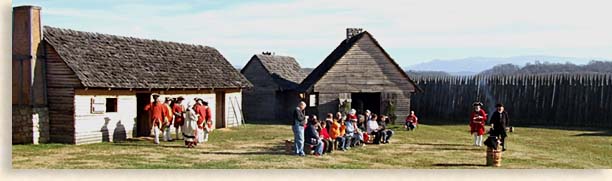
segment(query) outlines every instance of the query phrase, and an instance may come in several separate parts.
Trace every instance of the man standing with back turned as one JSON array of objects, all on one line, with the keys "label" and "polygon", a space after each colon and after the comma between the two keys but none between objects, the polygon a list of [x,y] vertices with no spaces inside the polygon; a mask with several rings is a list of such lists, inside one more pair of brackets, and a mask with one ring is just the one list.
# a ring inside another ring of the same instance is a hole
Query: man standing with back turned
[{"label": "man standing with back turned", "polygon": [[144,110],[148,112],[149,114],[150,120],[153,127],[154,137],[154,142],[155,144],[159,144],[159,136],[160,130],[162,127],[164,123],[163,124],[164,116],[168,114],[167,110],[163,104],[160,99],[160,95],[156,93],[152,93],[153,101],[144,107]]}]

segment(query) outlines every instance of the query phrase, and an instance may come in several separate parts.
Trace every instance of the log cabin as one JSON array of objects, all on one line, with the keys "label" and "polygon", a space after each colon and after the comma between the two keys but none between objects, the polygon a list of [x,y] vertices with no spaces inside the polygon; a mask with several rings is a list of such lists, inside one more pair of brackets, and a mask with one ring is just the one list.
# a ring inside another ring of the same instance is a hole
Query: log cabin
[{"label": "log cabin", "polygon": [[243,119],[239,111],[242,104],[242,89],[251,87],[251,83],[227,61],[220,52],[213,47],[137,38],[71,30],[41,25],[40,7],[32,6],[20,6],[13,9],[12,99],[13,113],[13,132],[12,139],[14,144],[48,142],[75,144],[95,143],[105,141],[119,141],[138,136],[150,136],[151,124],[143,106],[151,102],[151,93],[160,93],[162,98],[183,96],[187,100],[192,100],[197,97],[207,101],[213,113],[213,124],[215,128],[238,126]]},{"label": "log cabin", "polygon": [[243,103],[245,118],[251,122],[284,123],[290,123],[291,117],[291,112],[300,101],[296,89],[301,81],[306,77],[307,73],[302,70],[298,62],[293,57],[276,55],[269,52],[262,52],[264,53],[254,55],[241,70],[241,73],[253,84],[252,88],[243,91]]},{"label": "log cabin", "polygon": [[392,110],[397,118],[395,122],[400,122],[410,113],[410,95],[422,91],[406,73],[390,56],[370,33],[356,28],[348,28],[345,39],[304,79],[298,87],[301,97],[307,104],[307,114],[317,115],[321,118],[327,114],[336,112],[341,109],[342,104],[350,104],[350,107],[357,110],[359,114],[363,114],[365,110],[369,110],[373,113],[380,114],[389,114]]}]

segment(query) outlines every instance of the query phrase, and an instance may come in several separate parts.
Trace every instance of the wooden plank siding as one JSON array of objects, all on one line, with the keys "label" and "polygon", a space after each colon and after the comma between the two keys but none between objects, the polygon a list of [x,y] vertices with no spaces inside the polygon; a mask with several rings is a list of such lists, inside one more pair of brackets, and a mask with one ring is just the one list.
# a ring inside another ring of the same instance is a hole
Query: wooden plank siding
[{"label": "wooden plank siding", "polygon": [[278,86],[270,75],[259,61],[251,61],[248,65],[244,67],[242,73],[254,86],[250,89],[243,90],[243,97],[244,101],[242,104],[243,109],[246,120],[256,122],[264,122],[275,121],[277,112],[276,108],[278,104],[276,101],[277,99],[276,90],[278,90]]},{"label": "wooden plank siding", "polygon": [[225,96],[225,102],[226,102],[224,111],[225,119],[226,123],[225,123],[227,127],[233,127],[240,126],[241,124],[242,116],[240,112],[241,108],[243,110],[244,108],[240,104],[242,101],[242,93],[240,92],[234,92],[230,93],[226,93]]},{"label": "wooden plank siding", "polygon": [[[136,93],[140,91],[133,91],[121,89],[112,90],[96,89],[77,89],[74,101],[76,106],[75,113],[75,144],[81,144],[94,143],[106,141],[120,141],[133,137],[137,127],[137,100]],[[228,127],[234,127],[240,125],[241,116],[238,108],[236,106],[236,115],[229,101],[234,102],[234,106],[242,101],[240,89],[223,89],[214,91],[210,90],[202,90],[198,91],[194,90],[176,90],[160,91],[162,100],[166,97],[174,98],[181,96],[185,98],[185,101],[190,101],[197,97],[202,99],[208,102],[212,113],[213,127],[216,127],[216,114],[217,110],[216,96],[216,92],[225,92],[225,125]],[[101,99],[110,98],[117,98],[118,112],[109,112],[101,114],[92,114],[90,108],[91,98],[97,98]],[[171,127],[171,132],[174,133],[174,127]]]},{"label": "wooden plank siding", "polygon": [[[339,102],[338,99],[341,93],[357,93],[362,92],[379,93],[393,93],[396,110],[397,120],[403,120],[403,117],[407,116],[410,110],[410,95],[415,89],[414,85],[402,75],[401,69],[398,69],[391,59],[386,56],[381,48],[375,44],[373,39],[369,36],[364,36],[358,40],[314,86],[314,92],[319,94],[319,106],[317,116],[324,116],[329,112],[337,112]],[[384,106],[381,106],[380,112],[384,112]]]},{"label": "wooden plank siding", "polygon": [[78,87],[81,86],[80,82],[72,71],[61,58],[52,46],[48,44],[46,46],[47,50],[46,59],[47,97],[49,116],[49,134],[51,142],[66,143],[75,143],[74,134],[75,134],[74,115],[74,87]]},{"label": "wooden plank siding", "polygon": [[[74,99],[75,109],[75,143],[80,144],[93,143],[105,141],[124,141],[128,138],[132,138],[132,134],[136,126],[136,98],[135,94],[129,95],[125,95],[113,94],[113,91],[108,91],[108,94],[88,95],[77,94]],[[108,112],[100,114],[91,114],[91,98],[103,99],[110,98],[117,98],[117,112]]]},{"label": "wooden plank siding", "polygon": [[277,104],[275,110],[277,111],[276,114],[276,119],[279,123],[288,124],[292,123],[293,119],[293,112],[298,105],[300,101],[299,94],[297,91],[277,91],[276,94],[277,96],[276,101],[277,99]]}]

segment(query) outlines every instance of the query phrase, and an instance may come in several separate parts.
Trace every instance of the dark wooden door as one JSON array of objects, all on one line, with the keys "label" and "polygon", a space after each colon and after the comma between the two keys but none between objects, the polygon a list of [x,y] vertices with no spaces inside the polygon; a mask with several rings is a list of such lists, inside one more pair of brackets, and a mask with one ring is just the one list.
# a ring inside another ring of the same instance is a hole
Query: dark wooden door
[{"label": "dark wooden door", "polygon": [[137,132],[136,136],[149,136],[151,135],[151,131],[152,125],[150,121],[149,114],[149,112],[144,110],[144,107],[151,102],[151,93],[138,93],[136,94],[137,100],[137,118],[136,122]]},{"label": "dark wooden door", "polygon": [[[225,92],[217,92],[216,95],[216,107],[215,114],[216,112],[215,121],[215,128],[224,128],[226,127],[225,114],[225,109],[226,105],[225,100]],[[228,100],[231,101],[233,100]]]}]

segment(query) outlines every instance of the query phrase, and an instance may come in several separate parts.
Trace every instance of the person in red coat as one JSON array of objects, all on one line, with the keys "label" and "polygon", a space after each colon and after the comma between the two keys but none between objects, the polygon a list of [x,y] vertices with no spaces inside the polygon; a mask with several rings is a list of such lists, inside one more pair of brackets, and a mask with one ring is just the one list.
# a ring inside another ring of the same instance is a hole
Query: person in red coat
[{"label": "person in red coat", "polygon": [[204,142],[208,141],[208,135],[212,130],[212,119],[211,121],[212,114],[207,102],[202,99],[198,98],[197,100],[198,100],[196,105],[194,109],[196,113],[199,117],[197,122],[198,126],[198,142]]},{"label": "person in red coat", "polygon": [[168,110],[159,97],[159,94],[153,94],[152,96],[154,101],[144,107],[144,110],[148,112],[153,128],[154,136],[154,142],[155,144],[159,144],[159,133],[164,123],[164,120],[167,114],[168,114]]},{"label": "person in red coat", "polygon": [[470,134],[474,134],[474,146],[482,146],[483,136],[485,132],[485,124],[487,119],[487,115],[485,111],[481,108],[482,104],[483,103],[477,102],[473,104],[474,108],[474,112],[473,110],[470,117]]},{"label": "person in red coat", "polygon": [[196,104],[193,108],[198,117],[197,122],[197,142],[203,142],[204,140],[204,134],[203,136],[204,130],[204,119],[206,115],[206,112],[202,102],[203,102],[203,100],[198,98],[196,98]]},{"label": "person in red coat", "polygon": [[202,105],[204,106],[204,110],[205,114],[204,119],[205,124],[204,125],[204,142],[207,142],[209,137],[209,133],[212,132],[213,129],[212,124],[212,115],[210,107],[208,106],[208,102],[204,101],[202,101]]},{"label": "person in red coat", "polygon": [[404,129],[405,127],[408,131],[413,130],[417,127],[418,123],[418,119],[414,111],[412,111],[409,113],[411,114],[406,117],[405,122]]},{"label": "person in red coat", "polygon": [[324,153],[332,153],[333,149],[333,141],[329,134],[328,135],[329,130],[327,127],[327,122],[323,121],[319,123],[320,125],[319,130],[320,128],[319,132],[322,143],[323,141],[324,147]]},{"label": "person in red coat", "polygon": [[183,126],[184,122],[184,114],[183,116],[184,109],[182,103],[182,101],[185,99],[181,96],[179,96],[174,103],[172,107],[172,111],[174,115],[174,123],[176,138],[178,141],[179,137],[179,129]]}]

